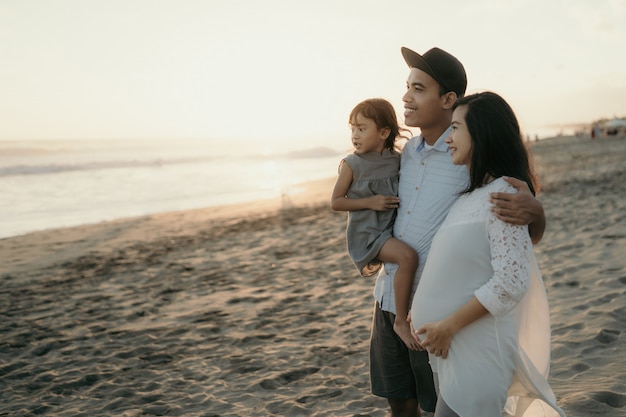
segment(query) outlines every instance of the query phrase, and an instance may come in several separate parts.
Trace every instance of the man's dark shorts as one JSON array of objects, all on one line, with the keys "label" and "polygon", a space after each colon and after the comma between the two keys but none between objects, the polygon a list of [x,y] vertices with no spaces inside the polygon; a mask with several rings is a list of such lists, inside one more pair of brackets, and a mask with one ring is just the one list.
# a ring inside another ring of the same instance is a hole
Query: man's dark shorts
[{"label": "man's dark shorts", "polygon": [[371,390],[374,395],[390,399],[412,399],[417,398],[421,408],[426,411],[434,412],[437,398],[433,380],[433,375],[428,360],[428,353],[424,351],[413,351],[408,349],[393,329],[393,325],[395,318],[394,314],[381,310],[380,305],[376,301],[370,344],[370,368]]}]

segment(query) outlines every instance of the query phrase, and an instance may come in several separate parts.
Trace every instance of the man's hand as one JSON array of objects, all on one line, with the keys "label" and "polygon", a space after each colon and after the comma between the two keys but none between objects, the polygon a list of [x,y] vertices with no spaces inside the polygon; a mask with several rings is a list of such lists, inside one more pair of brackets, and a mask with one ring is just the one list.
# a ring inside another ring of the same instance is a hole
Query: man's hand
[{"label": "man's hand", "polygon": [[514,178],[504,177],[504,179],[518,190],[516,193],[511,193],[495,192],[490,194],[490,202],[493,204],[492,211],[499,219],[511,224],[522,225],[530,224],[534,219],[536,215],[532,210],[534,208],[536,199],[532,194],[526,182]]},{"label": "man's hand", "polygon": [[530,236],[533,243],[538,243],[541,239],[545,230],[546,221],[542,203],[533,196],[526,182],[514,178],[506,177],[502,178],[518,190],[516,193],[505,193],[499,192],[491,193],[490,198],[490,202],[495,205],[491,209],[495,216],[499,219],[510,224],[521,225],[529,225]]}]

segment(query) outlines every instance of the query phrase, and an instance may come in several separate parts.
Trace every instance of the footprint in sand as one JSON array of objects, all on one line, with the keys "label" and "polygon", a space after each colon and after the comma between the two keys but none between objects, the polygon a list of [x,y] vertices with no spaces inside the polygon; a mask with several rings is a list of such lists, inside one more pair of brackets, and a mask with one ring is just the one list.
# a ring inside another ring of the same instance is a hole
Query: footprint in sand
[{"label": "footprint in sand", "polygon": [[302,369],[295,370],[283,373],[274,378],[266,379],[260,382],[261,387],[265,389],[271,390],[290,383],[301,379],[307,376],[317,372],[321,369],[317,367],[310,367]]},{"label": "footprint in sand", "polygon": [[303,404],[310,403],[314,403],[320,400],[328,399],[337,397],[342,395],[343,391],[335,389],[330,389],[324,388],[319,390],[318,390],[316,394],[312,395],[303,396],[296,399],[297,402]]},{"label": "footprint in sand", "polygon": [[618,339],[619,336],[621,332],[620,331],[607,329],[602,329],[594,339],[600,342],[600,343],[607,344],[613,342]]},{"label": "footprint in sand", "polygon": [[626,404],[626,395],[616,393],[609,391],[600,391],[598,392],[591,393],[591,398],[597,401],[608,405],[613,408],[623,408]]}]

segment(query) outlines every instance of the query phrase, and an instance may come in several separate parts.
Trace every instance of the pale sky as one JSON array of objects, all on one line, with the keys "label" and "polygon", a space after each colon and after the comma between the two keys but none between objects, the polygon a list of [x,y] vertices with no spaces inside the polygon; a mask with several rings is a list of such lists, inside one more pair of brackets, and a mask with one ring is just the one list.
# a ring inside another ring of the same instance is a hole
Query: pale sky
[{"label": "pale sky", "polygon": [[400,115],[408,70],[399,50],[404,45],[422,54],[435,45],[449,51],[463,62],[468,74],[468,93],[489,89],[500,93],[514,108],[525,132],[532,134],[547,125],[587,122],[600,118],[626,115],[626,0],[452,0],[444,1],[396,0],[0,0],[0,139],[97,138],[201,138],[223,147],[254,141],[259,148],[270,149],[316,146],[349,147],[348,115],[353,106],[367,97],[384,97],[392,102]]}]

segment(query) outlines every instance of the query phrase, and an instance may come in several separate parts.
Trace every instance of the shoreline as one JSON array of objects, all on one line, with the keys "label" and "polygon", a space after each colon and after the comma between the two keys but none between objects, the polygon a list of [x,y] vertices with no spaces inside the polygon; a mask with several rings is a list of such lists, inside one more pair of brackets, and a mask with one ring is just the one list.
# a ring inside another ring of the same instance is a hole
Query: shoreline
[{"label": "shoreline", "polygon": [[[190,235],[221,222],[228,224],[242,220],[251,220],[274,216],[282,211],[298,208],[324,205],[330,196],[335,177],[322,180],[311,181],[292,188],[300,191],[282,197],[245,203],[159,213],[67,227],[48,229],[0,239],[0,259],[4,259],[0,267],[0,275],[35,267],[43,267],[72,258],[76,252],[87,251],[109,251],[138,242],[156,240],[161,238]],[[43,254],[34,263],[35,252],[43,250]],[[35,247],[30,243],[34,240],[42,244],[45,248]]]}]

